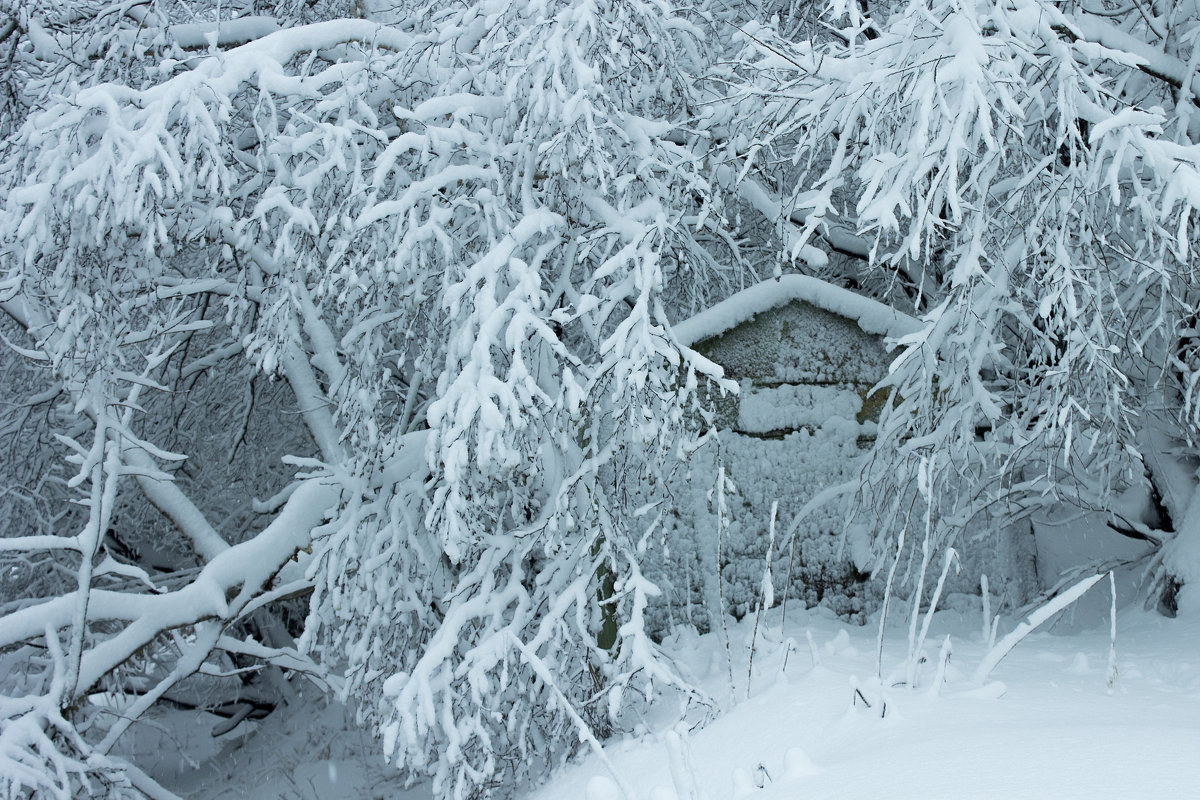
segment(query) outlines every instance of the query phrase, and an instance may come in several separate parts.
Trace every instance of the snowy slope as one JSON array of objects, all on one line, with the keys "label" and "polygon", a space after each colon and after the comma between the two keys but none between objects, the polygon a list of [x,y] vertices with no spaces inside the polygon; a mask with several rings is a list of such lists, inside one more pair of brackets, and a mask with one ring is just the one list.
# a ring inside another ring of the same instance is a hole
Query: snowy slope
[{"label": "snowy slope", "polygon": [[[1162,618],[1137,610],[1120,616],[1118,676],[1111,693],[1107,686],[1108,626],[1070,637],[1036,632],[1003,661],[987,686],[971,686],[967,679],[983,652],[977,621],[952,612],[940,615],[933,626],[939,643],[948,632],[954,647],[946,686],[937,695],[928,688],[879,690],[875,680],[875,627],[851,628],[821,615],[789,613],[788,636],[802,643],[781,670],[785,648],[778,643],[778,617],[771,618],[773,643],[764,644],[761,627],[752,693],[705,728],[683,733],[682,749],[668,730],[609,747],[609,757],[637,800],[790,800],[794,798],[1143,798],[1196,796],[1200,770],[1200,624]],[[526,800],[621,798],[616,782],[593,755],[576,764]],[[692,662],[709,660],[710,689],[729,697],[723,647],[710,635]],[[903,631],[889,634],[884,665],[901,657]],[[738,646],[735,659],[736,696],[744,694],[745,649]],[[738,641],[749,637],[749,625],[739,625],[730,636]],[[929,681],[937,647],[924,674]],[[805,635],[812,634],[817,664]],[[870,707],[854,694],[857,685]]]},{"label": "snowy slope", "polygon": [[[849,626],[825,611],[791,609],[781,644],[779,608],[764,617],[756,639],[754,678],[746,699],[746,666],[753,619],[730,626],[733,690],[721,634],[678,636],[669,643],[685,665],[696,673],[722,710],[707,725],[690,730],[670,723],[671,709],[643,722],[641,735],[605,744],[605,754],[635,800],[796,800],[800,798],[1178,798],[1197,796],[1200,770],[1200,620],[1166,618],[1131,607],[1118,616],[1118,675],[1110,692],[1107,683],[1108,619],[1097,615],[1065,620],[1058,627],[1083,633],[1034,632],[1005,659],[982,688],[969,681],[983,654],[978,599],[954,596],[951,603],[962,610],[942,612],[934,620],[921,684],[915,691],[896,686],[880,692],[875,676],[875,626]],[[185,768],[169,783],[189,797],[336,798],[378,797],[428,800],[429,788],[405,791],[398,776],[384,768],[369,736],[348,728],[349,716],[315,709],[292,721],[267,720],[260,729],[249,728],[196,770]],[[585,754],[544,787],[520,796],[521,800],[621,800],[617,780],[595,754]],[[884,670],[902,661],[908,632],[899,623],[886,634]],[[946,684],[936,694],[931,689],[938,649],[947,634],[953,643]],[[1001,635],[1013,624],[1004,620]]]}]

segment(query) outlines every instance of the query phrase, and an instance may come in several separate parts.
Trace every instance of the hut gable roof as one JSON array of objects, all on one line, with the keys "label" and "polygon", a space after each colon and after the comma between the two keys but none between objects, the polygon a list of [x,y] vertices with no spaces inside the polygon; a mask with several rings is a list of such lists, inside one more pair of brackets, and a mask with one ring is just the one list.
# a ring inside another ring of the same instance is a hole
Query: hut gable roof
[{"label": "hut gable roof", "polygon": [[727,332],[763,313],[797,301],[802,301],[852,321],[866,333],[897,339],[915,332],[922,327],[918,320],[889,306],[813,277],[797,275],[786,275],[776,279],[770,279],[741,291],[674,327],[674,332],[680,344],[688,347]]}]

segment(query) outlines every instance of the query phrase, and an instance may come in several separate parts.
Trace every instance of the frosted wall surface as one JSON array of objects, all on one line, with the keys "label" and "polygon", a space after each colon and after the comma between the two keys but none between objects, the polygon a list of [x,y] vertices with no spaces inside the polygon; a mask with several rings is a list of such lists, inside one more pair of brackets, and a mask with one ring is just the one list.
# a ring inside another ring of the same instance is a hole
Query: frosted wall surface
[{"label": "frosted wall surface", "polygon": [[[722,334],[696,343],[696,349],[726,369],[726,375],[739,381],[739,395],[718,403],[719,444],[703,447],[671,482],[675,504],[663,527],[662,563],[649,567],[672,604],[658,608],[662,625],[686,621],[705,629],[710,623],[709,609],[723,608],[738,617],[752,612],[761,598],[771,540],[770,506],[779,503],[770,573],[776,603],[786,594],[806,606],[823,604],[843,616],[858,616],[873,607],[879,589],[865,582],[841,536],[846,518],[844,504],[832,503],[808,515],[792,537],[787,532],[802,507],[822,489],[854,479],[873,427],[857,420],[869,390],[886,371],[889,360],[880,336],[865,333],[855,322],[800,300],[763,312]],[[719,523],[714,489],[719,457],[729,478],[724,533]]]},{"label": "frosted wall surface", "polygon": [[[817,510],[804,521],[793,539],[786,536],[790,524],[807,500],[826,486],[852,478],[862,452],[840,424],[835,423],[813,431],[801,430],[779,438],[761,439],[722,431],[720,453],[733,486],[727,486],[726,529],[720,529],[714,490],[719,445],[707,445],[693,455],[688,468],[671,483],[676,503],[663,526],[662,560],[645,568],[672,602],[656,609],[655,624],[669,629],[672,623],[689,622],[706,631],[715,610],[723,604],[725,611],[739,617],[752,612],[760,598],[770,540],[770,511],[773,500],[779,501],[774,554],[770,566],[776,604],[786,595],[806,606],[825,605],[840,615],[854,617],[873,607],[879,589],[865,582],[842,547],[843,510],[836,503]],[[718,596],[717,572],[722,576]]]},{"label": "frosted wall surface", "polygon": [[696,349],[725,368],[727,376],[736,379],[750,378],[758,385],[851,383],[872,385],[885,374],[890,361],[880,337],[866,333],[852,321],[802,301],[759,313],[753,319],[720,336],[697,344]]}]

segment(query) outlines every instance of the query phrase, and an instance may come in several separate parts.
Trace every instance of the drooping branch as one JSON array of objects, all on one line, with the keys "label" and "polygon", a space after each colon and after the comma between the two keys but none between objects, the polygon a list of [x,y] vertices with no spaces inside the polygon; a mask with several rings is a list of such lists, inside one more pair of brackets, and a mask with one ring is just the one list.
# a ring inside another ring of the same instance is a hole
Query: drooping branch
[{"label": "drooping branch", "polygon": [[1094,15],[1066,15],[1067,24],[1057,29],[1071,41],[1085,41],[1097,44],[1114,51],[1128,54],[1138,70],[1149,76],[1166,83],[1177,90],[1190,92],[1194,103],[1200,103],[1200,77],[1181,60],[1154,47],[1145,41]]},{"label": "drooping branch", "polygon": [[[88,693],[101,678],[166,632],[214,620],[223,624],[237,618],[299,551],[311,545],[313,530],[320,525],[339,498],[341,488],[320,478],[302,482],[273,521],[251,539],[231,547],[210,561],[187,587],[163,594],[143,594],[91,589],[87,622],[119,621],[126,623],[118,633],[86,649],[80,661],[77,696]],[[71,625],[76,596],[72,592],[0,617],[0,648],[43,636],[47,630],[61,630]]]},{"label": "drooping branch", "polygon": [[[121,459],[134,469],[130,471],[139,487],[154,506],[170,519],[191,544],[197,555],[207,562],[228,548],[228,544],[199,509],[169,477],[160,470],[149,453],[142,447],[126,438],[121,438]],[[32,336],[37,337],[39,331],[53,330],[47,314],[35,307],[28,298],[0,301],[0,307]],[[53,348],[55,336],[51,334],[43,347]],[[78,543],[69,543],[71,549],[78,549]],[[81,407],[84,413],[89,413],[90,409],[85,405]]]}]

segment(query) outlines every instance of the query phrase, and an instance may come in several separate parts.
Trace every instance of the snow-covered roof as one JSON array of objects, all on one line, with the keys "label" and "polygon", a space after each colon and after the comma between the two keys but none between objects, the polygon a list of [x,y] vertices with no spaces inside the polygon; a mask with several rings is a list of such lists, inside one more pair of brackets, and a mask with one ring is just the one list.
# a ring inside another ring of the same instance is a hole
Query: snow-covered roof
[{"label": "snow-covered roof", "polygon": [[674,331],[680,343],[687,346],[724,333],[752,319],[759,314],[795,301],[802,301],[853,321],[866,333],[896,338],[910,334],[921,328],[921,323],[912,317],[884,304],[810,276],[785,275],[777,279],[770,279],[741,291],[675,326]]}]

